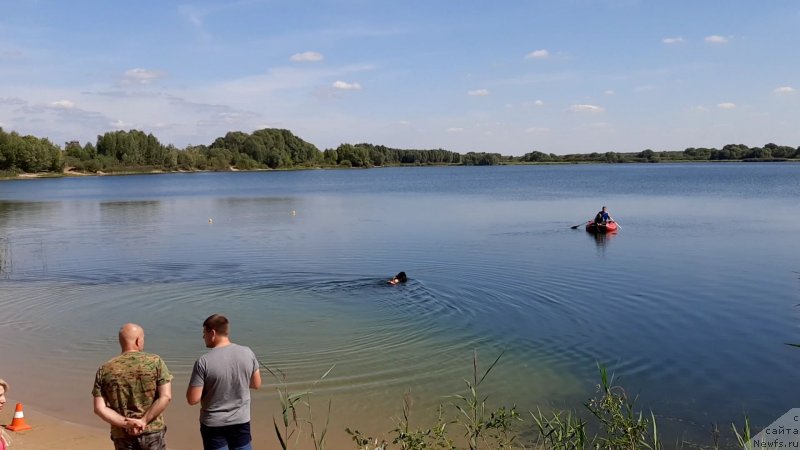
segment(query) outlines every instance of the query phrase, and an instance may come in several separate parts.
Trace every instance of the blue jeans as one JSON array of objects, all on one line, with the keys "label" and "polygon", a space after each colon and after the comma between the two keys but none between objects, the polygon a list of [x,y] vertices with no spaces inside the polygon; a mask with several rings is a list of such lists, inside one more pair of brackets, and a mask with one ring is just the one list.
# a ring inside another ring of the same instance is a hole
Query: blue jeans
[{"label": "blue jeans", "polygon": [[250,422],[246,423],[216,427],[211,427],[201,424],[201,434],[204,450],[252,450],[251,441]]},{"label": "blue jeans", "polygon": [[247,443],[245,446],[232,448],[230,447],[226,444],[225,446],[216,448],[213,450],[252,450],[252,447],[251,443]]}]

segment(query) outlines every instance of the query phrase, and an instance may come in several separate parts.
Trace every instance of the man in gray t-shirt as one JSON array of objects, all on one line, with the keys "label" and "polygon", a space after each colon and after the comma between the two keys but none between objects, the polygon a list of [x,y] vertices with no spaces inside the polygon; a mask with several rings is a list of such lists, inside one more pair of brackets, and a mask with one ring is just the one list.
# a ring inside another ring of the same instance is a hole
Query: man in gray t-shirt
[{"label": "man in gray t-shirt", "polygon": [[199,358],[194,365],[186,395],[189,405],[201,404],[200,421],[204,450],[251,450],[250,417],[250,389],[257,389],[262,385],[258,361],[250,348],[232,343],[229,337],[229,321],[225,316],[214,314],[206,319],[203,324],[203,337],[206,347],[212,349]]}]

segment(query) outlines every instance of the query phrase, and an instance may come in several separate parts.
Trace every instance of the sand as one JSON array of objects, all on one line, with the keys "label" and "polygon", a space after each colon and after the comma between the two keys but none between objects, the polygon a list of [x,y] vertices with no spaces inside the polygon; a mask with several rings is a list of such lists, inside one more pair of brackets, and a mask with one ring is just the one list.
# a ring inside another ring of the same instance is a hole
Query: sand
[{"label": "sand", "polygon": [[[80,406],[86,408],[86,419],[97,426],[72,422],[52,416],[40,410],[25,406],[24,410],[25,422],[33,428],[23,432],[7,432],[12,441],[9,450],[113,450],[113,444],[110,439],[108,426],[91,412],[91,402]],[[167,442],[168,450],[194,450],[202,448],[197,421],[198,411],[186,405],[178,405],[174,403],[169,406],[165,417],[167,424]],[[262,417],[255,415],[252,422],[253,448],[265,449],[280,448],[273,430],[271,417]],[[345,434],[342,427],[333,426],[327,438],[327,448],[341,450],[356,448],[349,435]],[[4,408],[0,413],[0,424],[6,425],[11,423],[15,402],[9,398]],[[314,446],[307,438],[307,428],[300,442],[293,442],[292,448],[300,450],[313,450]],[[168,409],[174,408],[171,415]]]},{"label": "sand", "polygon": [[[110,440],[108,429],[101,426],[102,422],[98,419],[98,428],[65,421],[55,418],[26,406],[24,410],[25,422],[33,428],[23,432],[11,432],[6,430],[12,441],[9,450],[78,450],[113,449],[113,445]],[[9,400],[0,416],[0,421],[5,425],[9,424],[13,416],[14,403]]]}]

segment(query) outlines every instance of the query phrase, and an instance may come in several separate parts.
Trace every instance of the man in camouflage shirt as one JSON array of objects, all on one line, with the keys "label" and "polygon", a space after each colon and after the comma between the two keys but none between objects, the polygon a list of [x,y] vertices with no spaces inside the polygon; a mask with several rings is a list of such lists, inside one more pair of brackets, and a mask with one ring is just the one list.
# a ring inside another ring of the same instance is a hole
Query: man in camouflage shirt
[{"label": "man in camouflage shirt", "polygon": [[94,397],[94,412],[111,426],[111,438],[117,450],[166,450],[165,437],[166,428],[162,414],[171,400],[171,384],[172,376],[163,360],[157,355],[143,352],[144,344],[144,331],[139,325],[128,323],[119,330],[120,355],[110,360],[100,367],[97,372],[92,393]]}]

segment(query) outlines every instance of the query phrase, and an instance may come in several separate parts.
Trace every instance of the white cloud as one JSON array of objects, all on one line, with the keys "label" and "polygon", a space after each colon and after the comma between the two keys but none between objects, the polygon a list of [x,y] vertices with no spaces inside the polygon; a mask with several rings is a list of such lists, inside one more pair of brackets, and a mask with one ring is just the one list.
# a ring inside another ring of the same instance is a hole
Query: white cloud
[{"label": "white cloud", "polygon": [[410,125],[410,122],[406,120],[403,120],[399,121],[399,124],[403,126],[407,126]]},{"label": "white cloud", "polygon": [[561,72],[557,73],[527,73],[517,77],[497,80],[496,79],[495,84],[512,85],[522,85],[570,81],[574,81],[580,78],[577,72]]},{"label": "white cloud", "polygon": [[724,44],[729,42],[729,38],[727,37],[722,36],[718,35],[712,35],[705,37],[705,43],[718,44]]},{"label": "white cloud", "polygon": [[24,57],[25,55],[22,51],[18,50],[5,50],[1,52],[0,53],[0,59],[20,59]]},{"label": "white cloud", "polygon": [[475,90],[471,90],[466,93],[470,96],[485,96],[489,95],[489,91],[486,89],[479,89]]},{"label": "white cloud", "polygon": [[611,96],[611,95],[615,95],[615,91],[611,90],[608,90],[604,91],[604,94]]},{"label": "white cloud", "polygon": [[464,128],[458,127],[452,127],[445,130],[448,132],[463,132],[464,130]]},{"label": "white cloud", "polygon": [[179,12],[189,22],[196,27],[201,27],[203,24],[203,20],[206,13],[195,8],[189,5],[183,5],[179,7]]},{"label": "white cloud", "polygon": [[201,5],[200,2],[194,2],[197,4],[185,4],[178,7],[178,13],[198,30],[203,38],[211,37],[202,30],[207,17],[216,15],[227,10],[239,8],[255,1],[243,0],[238,1],[221,2],[209,2],[205,5]]},{"label": "white cloud", "polygon": [[5,105],[20,106],[26,105],[27,103],[26,101],[20,98],[14,97],[0,97],[0,105],[5,104]]},{"label": "white cloud", "polygon": [[681,37],[668,37],[670,38],[665,38],[661,41],[665,44],[678,44],[683,43],[686,41]]},{"label": "white cloud", "polygon": [[596,123],[592,123],[585,125],[586,128],[602,130],[606,130],[613,131],[612,125],[610,123],[606,122],[594,122]]},{"label": "white cloud", "polygon": [[703,112],[707,111],[707,107],[701,105],[691,106],[691,110],[697,112]]},{"label": "white cloud", "polygon": [[249,118],[253,114],[248,113],[232,111],[233,112],[219,112],[218,117],[224,122],[230,124],[241,123],[245,119]]},{"label": "white cloud", "polygon": [[544,59],[549,57],[550,55],[549,51],[545,49],[540,49],[529,53],[525,55],[525,59]]},{"label": "white cloud", "polygon": [[796,92],[796,91],[793,87],[787,86],[783,86],[774,89],[774,93],[781,94],[792,94]]},{"label": "white cloud", "polygon": [[474,125],[477,128],[488,128],[497,127],[501,127],[505,124],[503,122],[495,121],[484,121],[480,122],[475,122]]},{"label": "white cloud", "polygon": [[585,104],[578,104],[570,106],[569,110],[573,112],[582,113],[599,113],[604,111],[604,108],[595,105]]},{"label": "white cloud", "polygon": [[129,128],[130,126],[131,125],[121,120],[117,120],[109,124],[112,128],[119,129]]},{"label": "white cloud", "polygon": [[[350,76],[354,73],[373,69],[374,66],[361,64],[339,67],[324,67],[317,65],[302,68],[294,67],[279,67],[270,69],[265,73],[225,81],[213,87],[213,91],[216,96],[214,101],[204,101],[207,103],[230,104],[234,96],[241,102],[246,103],[257,97],[274,94],[284,91],[299,89],[311,89],[315,87],[319,89],[319,95],[323,98],[329,97],[333,88],[342,89],[348,85],[352,85],[351,89],[357,89],[361,87],[358,83],[346,83],[342,81],[336,81],[343,87],[331,86],[327,80]],[[208,98],[209,93],[207,88],[201,94],[203,98]]]},{"label": "white cloud", "polygon": [[736,108],[736,104],[729,102],[725,102],[717,104],[717,107],[721,109],[731,110]]},{"label": "white cloud", "polygon": [[312,51],[307,51],[302,53],[297,53],[291,56],[290,59],[291,61],[300,62],[312,62],[321,61],[325,58],[321,53]]},{"label": "white cloud", "polygon": [[74,103],[68,100],[60,100],[49,103],[49,106],[56,109],[71,109],[75,107]]},{"label": "white cloud", "polygon": [[517,107],[528,108],[541,107],[545,105],[544,101],[538,99],[533,101],[527,100],[529,101],[523,101],[518,104],[506,104],[507,109],[508,108],[512,108]]},{"label": "white cloud", "polygon": [[145,85],[165,76],[164,72],[157,71],[153,71],[140,68],[135,68],[125,72],[123,76],[123,84],[134,84]]},{"label": "white cloud", "polygon": [[550,129],[545,127],[531,127],[524,130],[525,133],[546,133],[550,131]]},{"label": "white cloud", "polygon": [[358,90],[362,89],[362,87],[359,83],[353,82],[355,83],[349,83],[344,81],[338,80],[332,84],[332,87],[342,90]]}]

